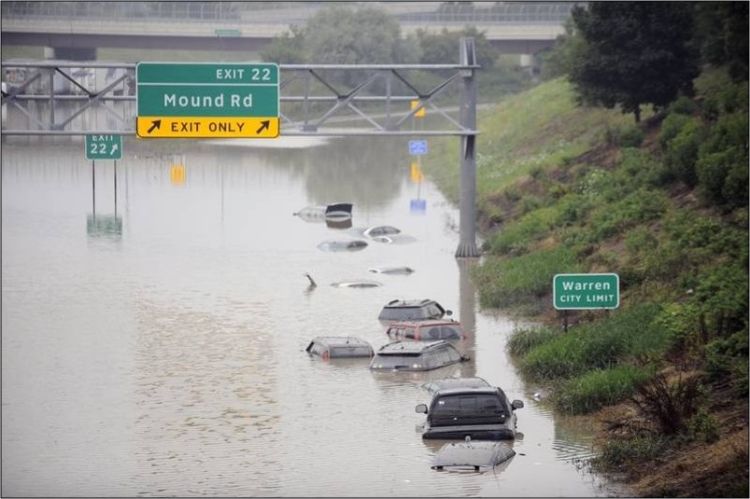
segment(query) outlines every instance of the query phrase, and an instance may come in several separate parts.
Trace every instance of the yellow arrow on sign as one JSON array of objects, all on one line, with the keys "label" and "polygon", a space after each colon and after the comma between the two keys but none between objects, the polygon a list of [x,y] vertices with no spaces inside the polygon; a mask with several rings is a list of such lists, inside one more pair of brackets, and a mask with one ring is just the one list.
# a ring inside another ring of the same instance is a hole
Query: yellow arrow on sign
[{"label": "yellow arrow on sign", "polygon": [[277,138],[280,132],[278,117],[254,117],[250,118],[238,117],[150,117],[138,116],[136,129],[138,138]]},{"label": "yellow arrow on sign", "polygon": [[410,109],[413,110],[419,108],[419,109],[414,115],[415,118],[421,118],[425,117],[426,111],[424,107],[422,105],[419,100],[414,100],[410,101]]}]

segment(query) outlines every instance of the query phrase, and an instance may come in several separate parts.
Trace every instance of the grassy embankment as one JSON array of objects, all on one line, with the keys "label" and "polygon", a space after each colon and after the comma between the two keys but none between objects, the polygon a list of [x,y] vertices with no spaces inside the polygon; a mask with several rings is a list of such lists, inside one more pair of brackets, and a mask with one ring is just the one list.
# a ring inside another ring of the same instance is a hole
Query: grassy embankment
[{"label": "grassy embankment", "polygon": [[[696,80],[697,99],[681,98],[661,115],[647,115],[640,125],[616,110],[577,107],[568,82],[554,80],[499,103],[495,109],[479,115],[477,178],[480,223],[485,237],[483,261],[474,274],[482,306],[503,308],[539,318],[549,326],[515,332],[508,344],[519,368],[529,380],[549,386],[549,402],[559,411],[571,414],[594,414],[602,429],[601,456],[593,462],[599,470],[624,472],[640,494],[651,495],[700,495],[747,496],[748,289],[747,134],[747,84],[733,84],[721,70],[710,70]],[[621,308],[612,312],[571,312],[571,329],[564,335],[551,302],[552,275],[565,272],[617,272],[621,280]],[[424,168],[449,196],[456,200],[459,178],[456,141],[445,142]]]}]

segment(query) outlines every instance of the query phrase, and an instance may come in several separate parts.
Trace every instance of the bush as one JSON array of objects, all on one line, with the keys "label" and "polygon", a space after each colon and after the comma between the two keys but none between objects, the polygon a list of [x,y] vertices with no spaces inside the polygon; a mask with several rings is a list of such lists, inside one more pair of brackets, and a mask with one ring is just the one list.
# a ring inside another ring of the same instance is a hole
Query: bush
[{"label": "bush", "polygon": [[631,463],[652,461],[663,455],[669,446],[669,440],[663,437],[647,436],[638,436],[634,438],[625,440],[616,439],[607,441],[602,450],[601,454],[592,460],[593,468],[603,471],[617,471],[623,466]]},{"label": "bush", "polygon": [[[747,198],[748,132],[748,117],[746,111],[722,116],[711,130],[704,143],[700,147],[696,164],[697,177],[705,199],[718,205],[726,205],[730,207],[747,206]],[[735,182],[741,182],[739,187]]]},{"label": "bush", "polygon": [[605,141],[610,145],[624,147],[639,147],[643,141],[644,137],[643,131],[637,125],[624,125],[619,127],[607,127],[605,130]]},{"label": "bush", "polygon": [[685,96],[681,96],[675,100],[668,108],[669,112],[681,115],[691,115],[697,111],[698,107],[696,103],[690,98]]},{"label": "bush", "polygon": [[666,146],[665,163],[669,171],[675,179],[682,181],[691,187],[695,186],[697,182],[696,167],[696,162],[698,155],[699,146],[704,139],[705,131],[701,124],[694,120],[690,120],[684,124],[675,137],[668,141]]},{"label": "bush", "polygon": [[659,142],[663,150],[666,150],[667,145],[673,138],[677,136],[684,126],[691,121],[690,117],[684,114],[675,113],[671,113],[662,121],[659,138]]},{"label": "bush", "polygon": [[626,365],[607,369],[590,371],[580,376],[570,379],[561,386],[554,396],[553,401],[554,405],[563,412],[571,414],[579,414],[591,412],[604,406],[617,403],[632,395],[638,385],[648,379],[650,374],[641,368]]},{"label": "bush", "polygon": [[701,193],[706,201],[720,206],[725,205],[731,208],[748,205],[747,178],[747,155],[740,147],[731,147],[723,151],[701,154],[696,165],[697,178],[701,188]]},{"label": "bush", "polygon": [[688,437],[692,440],[710,443],[717,441],[720,437],[720,435],[718,423],[715,418],[707,413],[704,409],[700,409],[696,414],[691,417],[687,424]]},{"label": "bush", "polygon": [[733,334],[727,338],[719,338],[708,343],[705,348],[706,371],[710,379],[715,381],[729,376],[734,379],[733,384],[737,386],[739,395],[747,396],[747,382],[748,336],[747,328]]},{"label": "bush", "polygon": [[701,386],[695,376],[685,378],[681,376],[676,382],[670,383],[665,375],[660,373],[637,386],[637,396],[632,399],[642,414],[656,422],[659,426],[662,434],[671,435],[685,430],[687,422],[697,411],[699,402],[703,396]]}]

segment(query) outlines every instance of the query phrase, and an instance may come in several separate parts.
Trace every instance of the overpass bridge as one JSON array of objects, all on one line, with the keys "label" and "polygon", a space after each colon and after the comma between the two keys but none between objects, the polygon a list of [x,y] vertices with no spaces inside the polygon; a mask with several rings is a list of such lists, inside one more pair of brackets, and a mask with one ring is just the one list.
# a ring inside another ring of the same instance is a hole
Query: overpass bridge
[{"label": "overpass bridge", "polygon": [[[54,59],[95,60],[97,47],[149,49],[256,51],[295,25],[301,26],[323,6],[321,2],[304,3],[280,2],[274,3],[208,2],[27,2],[4,1],[0,6],[2,10],[2,35],[4,45],[44,46],[55,49]],[[487,39],[505,53],[532,54],[552,45],[556,37],[564,32],[563,24],[574,4],[554,2],[499,2],[479,7],[468,4],[455,4],[436,2],[382,2],[378,4],[399,20],[404,35],[414,34],[418,29],[434,32],[459,30],[467,26],[474,26],[485,34]]]}]

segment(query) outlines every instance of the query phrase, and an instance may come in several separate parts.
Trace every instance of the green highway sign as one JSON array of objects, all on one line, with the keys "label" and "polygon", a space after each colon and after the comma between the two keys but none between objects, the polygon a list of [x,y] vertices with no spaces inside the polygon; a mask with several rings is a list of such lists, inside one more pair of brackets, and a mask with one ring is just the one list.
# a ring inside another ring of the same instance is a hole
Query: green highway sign
[{"label": "green highway sign", "polygon": [[85,135],[85,151],[86,159],[97,160],[117,160],[122,158],[122,135]]},{"label": "green highway sign", "polygon": [[553,300],[554,308],[558,310],[614,309],[619,307],[620,296],[619,291],[619,276],[614,273],[592,273],[588,274],[556,274],[553,279]]},{"label": "green highway sign", "polygon": [[136,65],[137,99],[137,135],[142,138],[275,137],[279,135],[279,66],[272,63],[167,63],[143,62]]}]

